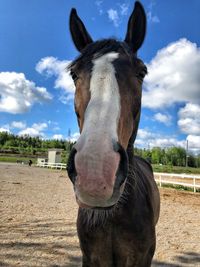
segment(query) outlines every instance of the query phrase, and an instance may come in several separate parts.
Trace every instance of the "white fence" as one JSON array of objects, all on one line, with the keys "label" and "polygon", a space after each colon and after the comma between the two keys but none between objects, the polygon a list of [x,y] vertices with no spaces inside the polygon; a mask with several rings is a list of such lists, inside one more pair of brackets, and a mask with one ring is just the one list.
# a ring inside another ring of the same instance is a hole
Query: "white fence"
[{"label": "white fence", "polygon": [[39,163],[35,166],[46,168],[44,167],[49,168],[54,169],[52,168],[57,169],[66,169],[66,164],[62,163]]},{"label": "white fence", "polygon": [[154,176],[156,181],[159,185],[161,188],[162,186],[162,184],[166,184],[179,185],[193,188],[194,192],[196,192],[196,188],[200,188],[200,176],[198,175],[177,174],[169,173],[160,173],[154,172]]},{"label": "white fence", "polygon": [[[166,173],[162,173],[154,172],[155,181],[160,185],[158,186],[162,187],[163,184],[182,185],[181,186],[189,187],[193,188],[194,192],[196,192],[196,188],[200,188],[200,175],[192,175],[182,174]],[[35,166],[54,169],[66,169],[66,164],[62,163],[39,163]]]}]

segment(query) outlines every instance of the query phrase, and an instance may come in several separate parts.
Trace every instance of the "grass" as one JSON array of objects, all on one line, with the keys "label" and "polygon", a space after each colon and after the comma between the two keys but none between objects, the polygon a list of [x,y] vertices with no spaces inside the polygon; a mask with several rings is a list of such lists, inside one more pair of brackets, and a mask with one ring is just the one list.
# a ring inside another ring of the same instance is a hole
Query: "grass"
[{"label": "grass", "polygon": [[0,156],[0,162],[6,162],[13,163],[17,163],[17,161],[29,162],[27,161],[32,160],[32,161],[35,165],[36,161],[36,158],[26,157],[15,157],[11,156],[13,157],[6,156],[8,157],[4,156]]},{"label": "grass", "polygon": [[152,164],[153,170],[155,172],[173,173],[177,173],[178,174],[182,173],[189,174],[200,174],[200,168],[184,167],[176,166],[164,165]]},{"label": "grass", "polygon": [[[0,162],[4,162],[17,163],[18,159],[20,161],[27,162],[31,159],[34,164],[37,163],[37,157],[34,157],[30,155],[9,154],[7,155],[3,154],[1,155],[0,153]],[[63,163],[67,163],[68,157],[69,157],[69,153],[68,153],[65,151],[64,151],[61,156],[61,162]]]},{"label": "grass", "polygon": [[[179,173],[192,174],[200,174],[200,168],[184,167],[175,166],[167,165],[152,164],[153,170],[155,172],[174,173],[181,174]],[[17,161],[17,160],[26,162],[30,160],[30,159],[34,162],[32,163],[36,163],[37,159],[37,158],[32,157],[23,155],[21,158],[21,156],[13,155],[8,156],[6,155],[0,155],[0,162],[9,162],[16,163]],[[62,156],[62,163],[66,163],[68,158],[68,155],[65,151]]]},{"label": "grass", "polygon": [[[194,189],[191,187],[189,187],[181,185],[166,184],[162,184],[162,185],[161,189],[162,187],[165,188],[171,188],[181,191],[185,191],[194,192]],[[196,192],[199,193],[200,193],[200,189],[196,188]],[[157,183],[158,185],[159,187],[159,183]]]}]

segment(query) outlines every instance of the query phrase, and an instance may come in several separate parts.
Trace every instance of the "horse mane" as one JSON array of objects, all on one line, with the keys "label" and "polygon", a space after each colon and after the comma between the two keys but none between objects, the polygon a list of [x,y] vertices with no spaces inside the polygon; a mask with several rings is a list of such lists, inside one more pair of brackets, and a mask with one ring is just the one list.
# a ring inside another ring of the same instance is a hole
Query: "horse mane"
[{"label": "horse mane", "polygon": [[140,161],[146,164],[149,169],[153,172],[153,170],[152,166],[148,161],[143,158],[139,156],[134,155],[134,158],[138,161]]}]

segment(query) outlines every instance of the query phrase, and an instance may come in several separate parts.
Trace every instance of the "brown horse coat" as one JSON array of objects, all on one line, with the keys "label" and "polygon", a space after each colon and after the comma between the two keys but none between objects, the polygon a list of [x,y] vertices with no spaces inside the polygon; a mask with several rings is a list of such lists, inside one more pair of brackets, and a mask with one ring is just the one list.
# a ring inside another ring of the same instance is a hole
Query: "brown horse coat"
[{"label": "brown horse coat", "polygon": [[141,105],[141,85],[147,70],[143,62],[137,58],[137,52],[143,42],[146,29],[146,18],[144,10],[140,3],[136,1],[134,10],[129,19],[127,32],[124,42],[108,39],[94,42],[86,30],[84,25],[78,16],[75,9],[72,9],[70,17],[70,27],[72,38],[76,47],[81,53],[80,55],[69,67],[76,86],[75,99],[75,109],[80,129],[81,135],[71,152],[68,162],[67,170],[73,185],[79,209],[77,221],[77,227],[80,244],[83,255],[82,267],[150,267],[156,244],[155,226],[159,218],[160,202],[158,189],[153,176],[153,172],[149,163],[142,159],[133,155],[133,146],[136,136],[140,117]]}]

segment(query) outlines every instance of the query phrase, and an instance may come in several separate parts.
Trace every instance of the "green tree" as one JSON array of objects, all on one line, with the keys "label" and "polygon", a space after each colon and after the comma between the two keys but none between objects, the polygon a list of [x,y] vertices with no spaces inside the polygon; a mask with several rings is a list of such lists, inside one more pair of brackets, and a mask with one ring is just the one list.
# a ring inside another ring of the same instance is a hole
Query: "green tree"
[{"label": "green tree", "polygon": [[172,148],[168,148],[166,151],[167,160],[168,164],[170,163],[174,166],[185,166],[186,154],[186,153],[185,149],[184,149],[180,147],[170,147]]},{"label": "green tree", "polygon": [[163,151],[165,150],[163,150],[159,147],[154,147],[152,150],[152,157],[151,157],[153,165],[154,164],[158,164],[162,163]]}]

